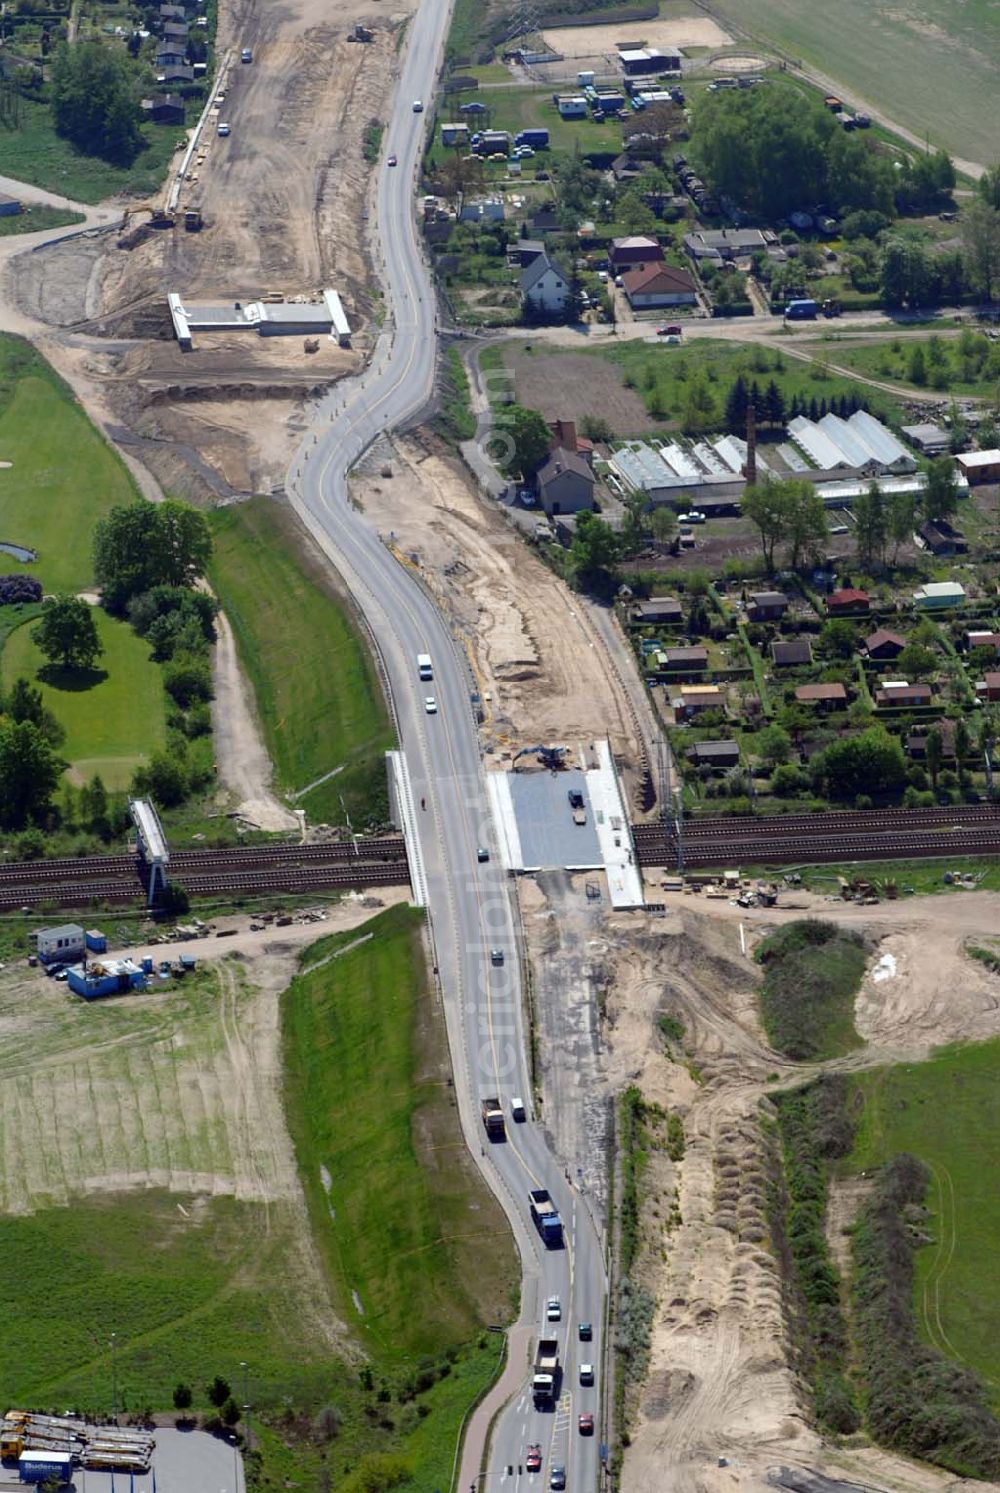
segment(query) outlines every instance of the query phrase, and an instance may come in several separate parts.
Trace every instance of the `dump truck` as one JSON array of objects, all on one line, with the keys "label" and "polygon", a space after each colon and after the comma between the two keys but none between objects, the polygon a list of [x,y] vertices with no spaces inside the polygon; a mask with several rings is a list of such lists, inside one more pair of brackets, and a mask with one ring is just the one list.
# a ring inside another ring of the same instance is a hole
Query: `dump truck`
[{"label": "dump truck", "polygon": [[499,1097],[493,1096],[482,1099],[481,1104],[482,1119],[488,1136],[492,1140],[505,1139],[505,1121],[503,1109]]},{"label": "dump truck", "polygon": [[559,1246],[562,1241],[562,1224],[557,1210],[546,1189],[532,1189],[529,1194],[532,1218],[545,1244],[550,1247]]},{"label": "dump truck", "polygon": [[183,221],[186,232],[200,232],[203,226],[203,218],[201,210],[195,207],[191,207],[184,210]]},{"label": "dump truck", "polygon": [[559,1377],[558,1338],[540,1338],[537,1345],[533,1369],[532,1387],[535,1406],[543,1406],[553,1403],[557,1394]]}]

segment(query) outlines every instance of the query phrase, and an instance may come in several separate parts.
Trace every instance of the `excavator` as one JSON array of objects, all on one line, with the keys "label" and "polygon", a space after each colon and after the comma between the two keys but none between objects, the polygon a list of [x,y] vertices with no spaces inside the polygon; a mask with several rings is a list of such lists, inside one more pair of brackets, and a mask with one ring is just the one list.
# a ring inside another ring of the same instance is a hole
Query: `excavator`
[{"label": "excavator", "polygon": [[[176,221],[175,214],[154,203],[147,203],[128,205],[124,211],[117,242],[119,248],[132,249],[145,240],[150,230],[173,229]],[[149,214],[149,220],[132,228],[132,220],[141,214]]]},{"label": "excavator", "polygon": [[518,760],[527,755],[536,755],[543,767],[553,772],[565,770],[565,758],[567,750],[565,747],[547,747],[543,745],[524,747],[516,753],[511,762],[511,770],[515,771]]}]

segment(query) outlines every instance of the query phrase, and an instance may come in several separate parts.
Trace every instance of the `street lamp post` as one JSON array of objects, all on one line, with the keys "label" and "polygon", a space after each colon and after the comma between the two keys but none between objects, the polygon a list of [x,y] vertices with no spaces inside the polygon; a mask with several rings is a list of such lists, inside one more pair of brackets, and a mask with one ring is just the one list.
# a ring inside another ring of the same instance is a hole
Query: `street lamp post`
[{"label": "street lamp post", "polygon": [[243,1372],[243,1410],[245,1421],[245,1433],[246,1451],[250,1451],[252,1444],[251,1421],[251,1410],[248,1392],[248,1366],[246,1361],[241,1361],[240,1366]]},{"label": "street lamp post", "polygon": [[117,1379],[116,1344],[116,1332],[111,1332],[111,1339],[112,1365],[113,1387],[113,1420],[116,1426],[118,1422],[118,1402]]}]

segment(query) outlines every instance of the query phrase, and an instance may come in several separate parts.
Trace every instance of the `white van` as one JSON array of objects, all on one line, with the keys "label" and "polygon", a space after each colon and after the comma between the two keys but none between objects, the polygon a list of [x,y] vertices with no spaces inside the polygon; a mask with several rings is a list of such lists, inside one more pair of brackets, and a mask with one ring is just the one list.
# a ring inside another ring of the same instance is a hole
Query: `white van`
[{"label": "white van", "polygon": [[515,1096],[511,1098],[511,1110],[513,1119],[517,1122],[524,1122],[526,1118],[526,1113],[523,1099],[519,1096]]},{"label": "white van", "polygon": [[421,681],[433,680],[433,674],[432,661],[430,655],[426,654],[418,654],[417,658],[418,676]]}]

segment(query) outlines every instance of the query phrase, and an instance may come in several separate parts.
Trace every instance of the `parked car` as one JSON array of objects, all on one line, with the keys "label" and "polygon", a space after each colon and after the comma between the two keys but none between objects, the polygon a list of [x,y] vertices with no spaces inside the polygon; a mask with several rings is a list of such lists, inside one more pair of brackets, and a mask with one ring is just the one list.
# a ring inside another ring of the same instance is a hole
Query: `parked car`
[{"label": "parked car", "polygon": [[679,324],[665,324],[657,327],[657,336],[670,337],[675,336],[680,338],[683,334],[683,327]]},{"label": "parked car", "polygon": [[696,510],[678,515],[678,523],[693,525],[705,524],[706,520],[705,514]]}]

